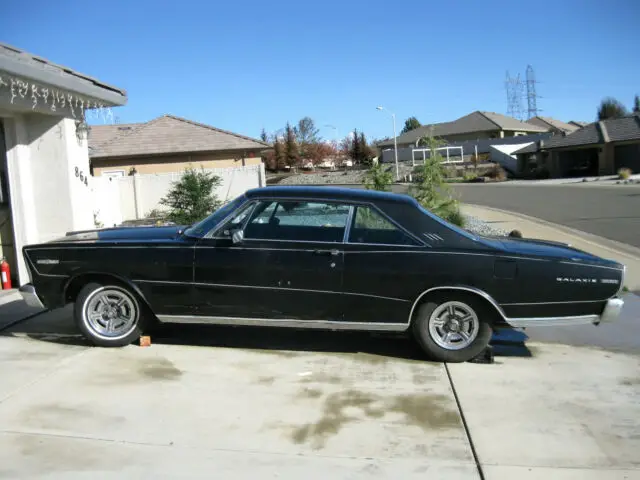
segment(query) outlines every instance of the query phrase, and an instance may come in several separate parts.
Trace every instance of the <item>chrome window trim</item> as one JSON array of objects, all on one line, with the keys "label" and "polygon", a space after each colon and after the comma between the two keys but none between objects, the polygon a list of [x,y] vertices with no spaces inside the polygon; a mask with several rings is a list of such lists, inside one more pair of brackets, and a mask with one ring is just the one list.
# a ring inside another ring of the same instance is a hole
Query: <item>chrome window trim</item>
[{"label": "chrome window trim", "polygon": [[[343,238],[342,242],[334,242],[295,240],[263,239],[249,238],[246,240],[269,241],[281,241],[307,243],[319,243],[334,244],[339,243],[355,245],[365,245],[356,243],[348,242],[348,235],[355,220],[355,209],[359,206],[365,206],[370,207],[408,236],[416,241],[419,245],[404,246],[407,247],[426,247],[431,248],[432,246],[420,238],[409,231],[395,220],[388,215],[372,202],[363,202],[348,200],[343,200],[329,199],[315,196],[291,197],[271,197],[259,196],[250,199],[236,208],[236,211],[244,207],[248,203],[256,203],[264,201],[276,202],[297,201],[320,202],[332,204],[340,204],[349,207]],[[222,230],[233,215],[234,211],[221,221],[219,225],[213,229],[213,234],[205,238],[222,239],[226,239],[226,237],[219,237],[215,236],[218,230]],[[397,247],[404,245],[389,245]],[[383,245],[381,244],[371,244],[374,245]]]},{"label": "chrome window trim", "polygon": [[344,244],[348,243],[348,238],[350,234],[352,225],[355,219],[354,220],[355,214],[354,216],[356,206],[352,204],[349,205],[349,210],[347,218],[347,222],[346,224],[342,243]]},{"label": "chrome window trim", "polygon": [[241,210],[247,207],[253,209],[243,223],[243,230],[246,226],[246,224],[253,214],[254,209],[255,211],[255,206],[258,202],[254,199],[248,199],[248,201],[243,203],[239,206],[224,219],[219,225],[215,227],[205,234],[202,238],[211,239],[229,239],[229,237],[221,236],[216,236],[217,232],[224,230],[228,222],[230,222],[233,218],[235,213],[239,210]]},{"label": "chrome window trim", "polygon": [[[407,247],[425,247],[432,248],[432,245],[427,243],[417,236],[410,232],[396,221],[379,208],[374,203],[368,202],[350,202],[356,208],[363,206],[370,207],[399,230],[417,242],[419,245],[410,245]],[[353,245],[364,245],[356,242],[349,242],[347,236],[345,243]],[[355,208],[352,223],[355,223],[356,217]],[[391,246],[397,247],[406,246],[398,244],[398,245],[393,244]],[[388,244],[369,244],[372,245],[390,245]]]}]

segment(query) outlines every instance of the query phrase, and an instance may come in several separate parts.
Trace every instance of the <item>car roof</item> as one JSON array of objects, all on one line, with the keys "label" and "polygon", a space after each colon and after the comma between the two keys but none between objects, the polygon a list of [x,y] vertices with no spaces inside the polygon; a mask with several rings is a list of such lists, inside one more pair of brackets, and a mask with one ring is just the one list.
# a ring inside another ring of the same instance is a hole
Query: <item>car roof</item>
[{"label": "car roof", "polygon": [[381,201],[412,204],[416,201],[413,198],[405,194],[362,189],[326,186],[265,186],[267,187],[256,188],[246,191],[247,198],[264,197],[279,197],[283,198],[312,197],[318,199],[371,202]]}]

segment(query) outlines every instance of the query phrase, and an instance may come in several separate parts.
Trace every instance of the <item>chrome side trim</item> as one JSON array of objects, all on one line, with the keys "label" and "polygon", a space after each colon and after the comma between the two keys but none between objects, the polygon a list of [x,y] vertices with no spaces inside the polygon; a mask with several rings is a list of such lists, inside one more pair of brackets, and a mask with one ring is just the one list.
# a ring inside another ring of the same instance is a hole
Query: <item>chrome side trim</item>
[{"label": "chrome side trim", "polygon": [[379,323],[336,321],[314,320],[280,319],[270,319],[239,317],[193,316],[158,315],[157,317],[161,322],[170,323],[195,324],[224,325],[251,326],[266,326],[292,328],[333,330],[353,330],[401,332],[407,330],[407,325],[398,323]]},{"label": "chrome side trim", "polygon": [[138,279],[131,282],[136,283],[169,284],[190,285],[208,287],[217,288],[215,287],[230,288],[269,290],[317,293],[324,294],[357,296],[409,303],[410,300],[396,298],[355,292],[345,292],[324,290],[306,289],[294,288],[275,286],[244,285],[232,284],[211,283],[199,282],[184,282],[157,280],[148,280]]},{"label": "chrome side trim", "polygon": [[491,303],[492,305],[506,322],[507,318],[503,310],[500,306],[490,295],[483,291],[474,287],[458,286],[441,286],[439,287],[434,287],[426,290],[420,294],[414,302],[410,311],[409,316],[407,321],[407,325],[410,325],[416,306],[425,295],[431,292],[442,290],[458,290],[470,292],[480,296]]},{"label": "chrome side trim", "polygon": [[501,303],[502,306],[515,306],[538,305],[562,304],[590,303],[596,303],[605,302],[609,299],[608,298],[597,300],[584,300],[564,301],[542,302],[529,302],[507,303]]},{"label": "chrome side trim", "polygon": [[592,315],[569,316],[563,317],[540,317],[518,318],[509,318],[505,320],[511,326],[519,328],[526,327],[539,327],[562,326],[566,326],[590,324],[598,323],[600,319],[600,315]]},{"label": "chrome side trim", "polygon": [[539,317],[511,318],[507,317],[502,308],[490,295],[483,291],[474,287],[458,286],[443,286],[429,289],[420,294],[412,306],[408,320],[407,325],[410,324],[416,307],[424,295],[434,291],[443,290],[458,290],[467,291],[478,295],[490,302],[506,323],[514,327],[555,326],[571,325],[594,324],[598,324],[601,322],[609,322],[618,317],[622,309],[623,300],[616,298],[612,298],[608,300],[602,314],[598,315],[594,314],[573,316],[555,317]]},{"label": "chrome side trim", "polygon": [[620,268],[601,265],[585,264],[580,262],[564,261],[559,261],[558,263],[571,265],[575,266],[579,266],[597,268],[601,268],[613,270],[620,271]]}]

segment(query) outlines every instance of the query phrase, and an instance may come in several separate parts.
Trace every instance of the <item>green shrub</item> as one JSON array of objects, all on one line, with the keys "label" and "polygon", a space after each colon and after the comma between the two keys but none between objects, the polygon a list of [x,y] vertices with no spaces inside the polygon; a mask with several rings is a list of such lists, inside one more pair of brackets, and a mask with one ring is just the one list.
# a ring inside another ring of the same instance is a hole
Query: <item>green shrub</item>
[{"label": "green shrub", "polygon": [[476,179],[478,176],[478,174],[473,172],[464,172],[463,176],[463,180],[467,182],[469,182]]},{"label": "green shrub", "polygon": [[632,174],[632,170],[629,168],[620,168],[618,171],[618,177],[623,180],[626,180],[630,178]]},{"label": "green shrub", "polygon": [[204,170],[198,171],[189,166],[184,172],[180,180],[174,183],[171,189],[164,198],[160,199],[160,204],[170,208],[165,217],[179,225],[190,225],[206,217],[221,205],[213,190],[222,184],[222,178]]},{"label": "green shrub", "polygon": [[393,182],[393,173],[382,165],[380,161],[372,164],[365,175],[363,182],[365,188],[370,190],[387,191],[391,191],[391,185]]}]

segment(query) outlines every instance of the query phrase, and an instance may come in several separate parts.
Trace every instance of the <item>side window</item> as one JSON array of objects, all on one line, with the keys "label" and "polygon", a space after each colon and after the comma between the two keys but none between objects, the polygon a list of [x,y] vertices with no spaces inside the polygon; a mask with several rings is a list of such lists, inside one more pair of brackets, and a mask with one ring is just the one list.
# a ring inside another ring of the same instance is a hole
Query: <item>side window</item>
[{"label": "side window", "polygon": [[295,201],[272,201],[263,203],[257,207],[255,212],[245,228],[244,238],[249,239],[287,240],[294,241],[342,242],[346,225],[349,209],[348,205],[330,203]]},{"label": "side window", "polygon": [[381,244],[392,245],[415,246],[421,245],[418,242],[408,235],[373,208],[369,207],[358,206],[356,208],[354,222],[349,235],[349,243]]}]

